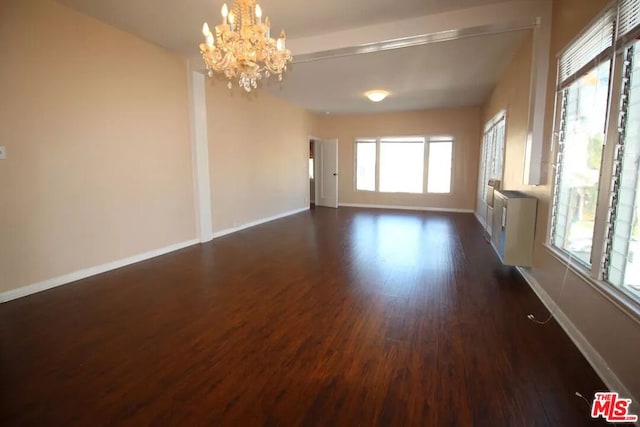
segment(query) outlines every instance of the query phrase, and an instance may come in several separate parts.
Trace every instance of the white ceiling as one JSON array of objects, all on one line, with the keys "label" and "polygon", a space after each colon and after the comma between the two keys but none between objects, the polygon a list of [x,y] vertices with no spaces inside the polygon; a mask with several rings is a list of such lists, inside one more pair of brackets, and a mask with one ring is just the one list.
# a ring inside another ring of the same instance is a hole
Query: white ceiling
[{"label": "white ceiling", "polygon": [[[271,84],[267,89],[279,96],[313,111],[337,113],[403,110],[478,105],[484,101],[521,40],[523,31],[513,31],[505,33],[474,37],[398,49],[294,64],[287,74],[283,85]],[[478,14],[478,7],[498,2],[517,3],[517,0],[322,0],[311,1],[290,0],[259,0],[264,12],[271,19],[274,29],[285,28],[292,46],[297,39],[303,40],[341,31],[368,26],[369,31],[380,23],[390,24],[396,21],[451,11],[460,12],[465,8],[476,7],[469,15]],[[203,21],[218,23],[221,0],[55,0],[107,23],[189,57],[196,57],[202,36],[200,32]],[[392,91],[392,96],[377,105],[365,100],[362,93],[375,87]],[[430,29],[421,29],[422,34]]]},{"label": "white ceiling", "polygon": [[[55,0],[61,3],[153,42],[188,56],[198,53],[198,44],[202,41],[201,28],[203,22],[217,23],[221,20],[220,11],[223,2],[232,3],[233,0]],[[258,0],[265,14],[269,16],[275,30],[286,29],[288,38],[296,38],[349,28],[357,27],[474,6],[500,2],[500,0],[316,0]]]},{"label": "white ceiling", "polygon": [[[294,64],[290,72],[286,73],[282,84],[269,84],[268,90],[312,111],[338,113],[357,113],[424,109],[482,105],[490,93],[514,51],[521,43],[525,31],[516,31],[491,35],[479,36],[398,49]],[[370,89],[383,89],[392,93],[384,102],[372,103],[362,95]]]}]

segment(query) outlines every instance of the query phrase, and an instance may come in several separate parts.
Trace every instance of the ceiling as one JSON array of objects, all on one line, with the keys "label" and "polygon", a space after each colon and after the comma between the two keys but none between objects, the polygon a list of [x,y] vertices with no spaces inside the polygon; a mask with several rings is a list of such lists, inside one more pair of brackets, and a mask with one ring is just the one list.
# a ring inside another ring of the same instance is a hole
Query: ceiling
[{"label": "ceiling", "polygon": [[[274,94],[313,111],[337,113],[354,113],[478,105],[484,101],[507,63],[522,40],[523,30],[447,41],[372,53],[346,56],[293,64],[283,84],[270,84],[268,88]],[[259,0],[264,12],[271,19],[274,29],[286,28],[288,39],[293,40],[407,19],[491,4],[501,0],[404,0],[400,1],[378,0],[327,0],[311,1],[289,0]],[[55,0],[61,3],[190,58],[198,55],[202,22],[219,23],[222,0]],[[393,95],[380,104],[372,104],[363,97],[363,92],[374,88],[388,89]]]},{"label": "ceiling", "polygon": [[[514,51],[520,44],[526,31],[515,31],[491,35],[479,36],[398,49],[294,64],[290,73],[286,73],[282,84],[270,84],[268,90],[314,112],[329,112],[333,114],[410,110],[481,105],[487,98]],[[392,94],[382,102],[374,104],[364,97],[364,92],[373,89],[384,89]]]}]

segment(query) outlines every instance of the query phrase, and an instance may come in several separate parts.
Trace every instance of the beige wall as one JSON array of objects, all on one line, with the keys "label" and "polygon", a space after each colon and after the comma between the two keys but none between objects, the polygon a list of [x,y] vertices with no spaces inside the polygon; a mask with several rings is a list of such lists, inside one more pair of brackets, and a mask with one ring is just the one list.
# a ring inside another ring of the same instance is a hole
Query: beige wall
[{"label": "beige wall", "polygon": [[208,79],[206,83],[207,123],[208,131],[213,232],[215,233],[235,228],[249,223],[307,207],[309,203],[309,182],[308,171],[309,137],[314,130],[314,115],[272,96],[265,89],[246,94],[236,89],[230,92],[225,83]]},{"label": "beige wall", "polygon": [[[528,71],[531,61],[531,40],[527,39],[505,71],[484,109],[485,119],[501,109],[507,108],[508,118],[505,181],[507,188],[522,190],[539,198],[534,257],[534,267],[528,270],[550,296],[558,302],[562,311],[584,336],[633,395],[636,402],[640,397],[640,325],[591,286],[570,271],[563,295],[559,297],[565,270],[564,265],[551,256],[549,251],[543,246],[548,230],[549,206],[552,190],[550,184],[534,187],[522,185],[524,162],[524,141],[527,124],[526,115],[528,99],[529,78]],[[589,2],[578,0],[556,0],[553,7],[552,43],[547,108],[545,120],[545,142],[544,153],[549,157],[553,121],[556,54],[572,40],[608,2],[601,0]],[[547,182],[552,183],[552,168],[548,167]]]},{"label": "beige wall", "polygon": [[[351,204],[384,205],[449,209],[458,209],[473,210],[475,203],[475,192],[477,176],[481,113],[481,108],[469,108],[447,109],[394,113],[334,116],[323,116],[318,119],[322,138],[339,138],[339,202]],[[408,136],[413,135],[450,135],[454,137],[454,151],[452,189],[452,194],[421,194],[383,193],[355,191],[354,165],[354,141],[355,137]]]},{"label": "beige wall", "polygon": [[525,39],[504,71],[499,81],[483,109],[483,123],[487,122],[502,110],[507,111],[506,130],[505,159],[503,181],[503,187],[509,189],[523,189],[523,185],[525,149],[529,115],[530,76],[532,61],[532,47],[533,37],[530,33]]},{"label": "beige wall", "polygon": [[188,108],[188,95],[186,61],[179,56],[51,1],[43,0],[9,0],[0,2],[0,144],[7,146],[8,160],[0,160],[0,291],[6,291],[195,238]]}]

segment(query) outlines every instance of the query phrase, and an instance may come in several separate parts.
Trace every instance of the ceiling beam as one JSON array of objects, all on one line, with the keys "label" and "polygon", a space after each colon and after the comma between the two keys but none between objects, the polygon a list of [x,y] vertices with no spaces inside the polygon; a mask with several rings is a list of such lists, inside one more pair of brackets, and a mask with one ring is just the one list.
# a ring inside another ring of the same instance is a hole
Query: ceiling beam
[{"label": "ceiling beam", "polygon": [[293,59],[292,63],[301,63],[352,55],[363,54],[410,47],[423,45],[431,43],[441,42],[479,36],[529,29],[533,27],[532,23],[527,20],[520,22],[512,22],[487,25],[476,27],[469,27],[462,29],[451,30],[408,37],[400,39],[382,41],[365,45],[340,48],[297,55]]},{"label": "ceiling beam", "polygon": [[444,36],[448,40],[455,38],[456,34],[467,36],[478,29],[496,29],[501,26],[513,29],[532,28],[536,26],[539,19],[544,12],[544,5],[548,0],[521,0],[474,7],[379,24],[360,27],[308,37],[287,40],[288,48],[294,53],[294,59],[316,53],[371,46],[395,41],[425,39],[429,40]]}]

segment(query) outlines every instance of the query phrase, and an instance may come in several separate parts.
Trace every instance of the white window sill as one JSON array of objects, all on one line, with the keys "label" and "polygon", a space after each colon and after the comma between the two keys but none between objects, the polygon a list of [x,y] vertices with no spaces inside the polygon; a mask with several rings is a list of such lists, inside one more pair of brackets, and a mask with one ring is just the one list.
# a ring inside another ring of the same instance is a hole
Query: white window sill
[{"label": "white window sill", "polygon": [[602,280],[596,279],[590,276],[590,271],[583,265],[577,261],[569,259],[569,255],[548,243],[545,243],[544,246],[554,258],[560,261],[563,265],[568,266],[569,270],[576,274],[580,278],[597,291],[629,317],[638,324],[640,324],[640,305],[629,296],[614,286]]},{"label": "white window sill", "polygon": [[415,196],[451,196],[454,194],[451,192],[445,193],[425,192],[417,193],[419,192],[386,191],[365,190],[359,189],[354,190],[357,192],[369,193],[386,194],[412,195]]}]

